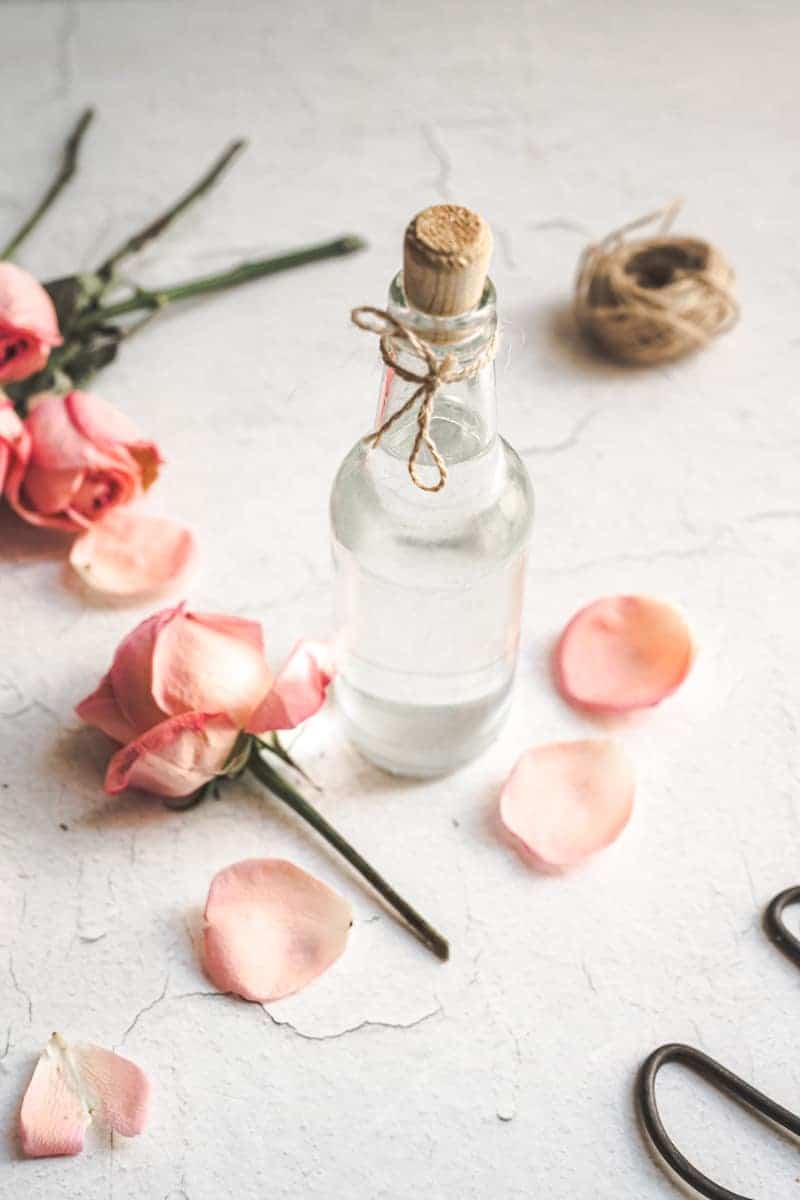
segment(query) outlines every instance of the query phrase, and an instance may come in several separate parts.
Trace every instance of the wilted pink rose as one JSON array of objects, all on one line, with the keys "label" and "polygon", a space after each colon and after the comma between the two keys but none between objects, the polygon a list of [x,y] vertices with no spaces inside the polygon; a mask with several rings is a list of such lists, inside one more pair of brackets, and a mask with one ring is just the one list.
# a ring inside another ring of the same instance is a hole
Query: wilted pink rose
[{"label": "wilted pink rose", "polygon": [[64,395],[44,393],[30,401],[30,412],[24,423],[27,435],[26,453],[17,454],[11,463],[5,485],[6,496],[18,514],[30,523],[74,532],[86,528],[110,510],[136,499],[155,479],[162,459],[155,443],[142,439],[129,419],[99,397],[76,390]]},{"label": "wilted pink rose", "polygon": [[10,382],[22,380],[42,369],[47,363],[51,348],[62,343],[55,309],[49,295],[32,275],[12,263],[0,261],[0,382]]},{"label": "wilted pink rose", "polygon": [[10,465],[18,458],[25,458],[28,451],[28,436],[22,423],[9,400],[0,391],[0,492],[1,494]]},{"label": "wilted pink rose", "polygon": [[320,709],[332,675],[326,646],[310,643],[298,643],[281,672],[274,680],[266,659],[261,629],[256,622],[221,614],[190,613],[183,604],[155,614],[136,627],[119,645],[111,667],[94,692],[77,706],[77,715],[124,746],[111,758],[106,777],[106,789],[111,795],[130,786],[159,795],[177,797],[189,795],[222,770],[241,730],[257,733],[294,727]]}]

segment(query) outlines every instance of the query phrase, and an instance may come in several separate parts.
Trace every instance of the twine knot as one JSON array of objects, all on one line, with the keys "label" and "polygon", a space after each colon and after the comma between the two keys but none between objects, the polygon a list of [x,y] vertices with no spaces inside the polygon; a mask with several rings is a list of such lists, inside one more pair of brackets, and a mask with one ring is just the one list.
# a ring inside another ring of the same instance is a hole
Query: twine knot
[{"label": "twine knot", "polygon": [[[430,432],[435,400],[442,386],[449,383],[458,383],[473,378],[494,358],[496,351],[496,337],[474,358],[459,367],[457,357],[451,353],[438,357],[430,344],[412,329],[385,310],[363,305],[352,310],[351,319],[358,328],[379,335],[382,360],[398,377],[417,386],[407,401],[372,433],[362,438],[365,444],[375,449],[387,431],[417,404],[417,432],[408,461],[408,471],[414,485],[425,492],[438,492],[445,486],[448,476],[447,466]],[[438,471],[438,481],[431,485],[425,484],[418,475],[417,466],[423,447],[427,449]],[[415,371],[399,363],[398,355],[403,348],[424,365],[425,370]]]}]

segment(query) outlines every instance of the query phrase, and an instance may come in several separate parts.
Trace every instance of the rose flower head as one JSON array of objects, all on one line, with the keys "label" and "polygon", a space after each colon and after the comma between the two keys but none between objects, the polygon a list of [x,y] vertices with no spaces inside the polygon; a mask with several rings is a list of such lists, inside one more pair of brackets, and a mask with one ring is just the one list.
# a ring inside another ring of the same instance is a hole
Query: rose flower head
[{"label": "rose flower head", "polygon": [[267,663],[260,624],[236,616],[190,612],[182,604],[156,613],[137,626],[119,645],[111,667],[94,692],[78,705],[75,712],[85,721],[123,745],[109,762],[105,785],[111,795],[131,786],[159,796],[182,797],[190,795],[223,771],[241,731],[254,734],[294,727],[321,708],[332,673],[326,646],[305,641],[298,644],[275,679]]},{"label": "rose flower head", "polygon": [[136,499],[155,480],[162,459],[156,444],[142,438],[128,418],[98,396],[75,390],[65,395],[44,392],[29,401],[29,414],[24,423],[27,437],[10,462],[5,485],[6,498],[21,517],[32,524],[70,531],[86,529],[112,509]]},{"label": "rose flower head", "polygon": [[10,262],[0,262],[0,383],[22,380],[42,369],[47,363],[51,349],[62,342],[55,309],[50,296],[31,274]]}]

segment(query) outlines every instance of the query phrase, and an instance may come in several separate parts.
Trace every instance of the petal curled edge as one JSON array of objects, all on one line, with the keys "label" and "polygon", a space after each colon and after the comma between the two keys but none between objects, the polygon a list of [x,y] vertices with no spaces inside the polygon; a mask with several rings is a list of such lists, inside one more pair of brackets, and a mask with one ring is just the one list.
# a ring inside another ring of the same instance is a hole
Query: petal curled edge
[{"label": "petal curled edge", "polygon": [[167,518],[133,512],[127,509],[115,509],[77,538],[70,551],[69,563],[86,585],[105,595],[122,596],[152,595],[172,586],[185,574],[195,555],[196,543],[192,532],[182,525]]},{"label": "petal curled edge", "polygon": [[620,746],[609,738],[546,744],[527,751],[518,761],[505,785],[500,800],[500,822],[526,858],[545,871],[574,866],[614,841],[626,826],[632,812],[635,790],[635,779],[631,764]]},{"label": "petal curled edge", "polygon": [[277,859],[248,859],[220,871],[212,881],[205,909],[204,949],[206,974],[218,989],[258,1002],[276,1000],[300,990],[327,969],[345,950],[353,913],[347,901],[319,880],[288,861]]},{"label": "petal curled edge", "polygon": [[286,663],[277,676],[271,689],[251,717],[247,727],[250,732],[258,733],[293,728],[318,711],[324,703],[329,685],[334,674],[331,650],[325,643],[299,642],[294,648]]},{"label": "petal curled edge", "polygon": [[118,704],[109,672],[101,680],[96,689],[76,706],[75,711],[77,716],[87,724],[100,730],[115,741],[124,744],[136,739],[137,731],[128,721]]},{"label": "petal curled edge", "polygon": [[117,701],[126,719],[135,729],[139,736],[171,715],[160,708],[153,696],[152,684],[153,670],[152,664],[158,637],[162,628],[172,621],[179,619],[185,610],[185,603],[160,610],[137,625],[122,641],[116,650],[109,674]]},{"label": "petal curled edge", "polygon": [[150,729],[135,741],[117,751],[111,759],[106,773],[105,790],[112,795],[130,787],[159,796],[178,798],[191,795],[221,771],[232,751],[238,734],[237,727],[226,714],[213,714],[193,712],[171,718]]},{"label": "petal curled edge", "polygon": [[694,653],[690,630],[681,612],[669,603],[647,596],[618,596],[599,599],[580,610],[567,625],[556,647],[554,663],[556,682],[564,697],[574,705],[599,712],[623,712],[656,705],[677,689],[689,673]]}]

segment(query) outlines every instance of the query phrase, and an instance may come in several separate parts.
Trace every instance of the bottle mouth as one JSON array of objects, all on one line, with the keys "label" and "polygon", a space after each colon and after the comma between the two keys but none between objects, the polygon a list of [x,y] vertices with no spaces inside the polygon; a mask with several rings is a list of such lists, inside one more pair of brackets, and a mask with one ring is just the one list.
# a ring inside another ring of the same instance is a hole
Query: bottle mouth
[{"label": "bottle mouth", "polygon": [[443,316],[423,312],[408,303],[403,284],[403,272],[399,271],[391,282],[389,289],[389,310],[394,317],[411,328],[436,348],[456,344],[459,352],[474,353],[480,343],[492,336],[496,327],[496,292],[491,279],[487,278],[479,303],[473,308],[457,315]]}]

